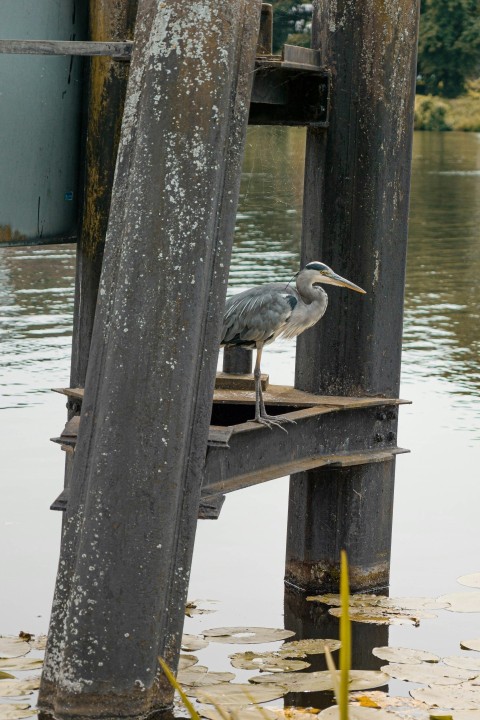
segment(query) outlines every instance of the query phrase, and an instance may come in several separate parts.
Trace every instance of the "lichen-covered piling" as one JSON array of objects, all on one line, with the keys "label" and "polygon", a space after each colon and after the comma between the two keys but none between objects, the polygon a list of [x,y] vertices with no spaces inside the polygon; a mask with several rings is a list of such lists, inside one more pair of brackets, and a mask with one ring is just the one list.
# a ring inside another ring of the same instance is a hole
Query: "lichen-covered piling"
[{"label": "lichen-covered piling", "polygon": [[[408,213],[419,0],[344,0],[337,2],[318,0],[315,6],[312,41],[332,74],[332,98],[329,130],[309,129],[307,145],[302,255],[304,261],[319,257],[368,291],[363,301],[337,293],[321,323],[299,337],[297,346],[296,387],[319,394],[398,397]],[[312,470],[292,477],[286,568],[286,582],[303,589],[314,590],[338,588],[339,549],[347,548],[353,590],[388,585],[394,478],[394,460],[381,463],[345,469]],[[396,412],[390,417],[380,412],[375,433],[382,442],[389,433],[396,433]]]},{"label": "lichen-covered piling", "polygon": [[39,704],[58,718],[143,716],[170,704],[173,691],[158,670],[157,656],[161,654],[174,669],[177,664],[209,426],[212,397],[251,88],[261,6],[257,0],[205,0],[201,3],[140,1],[107,235],[105,256],[89,359],[81,423],[65,526]]}]

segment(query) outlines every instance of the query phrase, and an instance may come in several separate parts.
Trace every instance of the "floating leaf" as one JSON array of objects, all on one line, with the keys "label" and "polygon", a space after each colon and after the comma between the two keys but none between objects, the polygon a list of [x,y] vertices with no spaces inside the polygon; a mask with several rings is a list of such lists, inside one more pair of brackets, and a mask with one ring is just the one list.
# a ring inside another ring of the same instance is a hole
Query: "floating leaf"
[{"label": "floating leaf", "polygon": [[[441,609],[447,607],[448,601],[442,601],[442,598],[419,597],[390,597],[385,595],[363,594],[358,594],[350,595],[350,608],[367,608],[378,607],[396,610],[411,610],[434,609]],[[336,594],[324,594],[326,595],[308,596],[307,600],[321,603],[333,606],[341,606],[340,595]]]},{"label": "floating leaf", "polygon": [[[378,690],[370,690],[368,694],[367,698],[378,707],[383,709],[398,708],[402,709],[417,708],[424,708],[425,704],[411,697],[402,697],[390,696],[387,692]],[[360,703],[367,696],[363,693],[357,692],[353,692],[350,696],[351,701],[355,701]]]},{"label": "floating leaf", "polygon": [[440,657],[424,650],[410,649],[401,647],[387,646],[382,647],[374,647],[371,654],[383,660],[390,662],[414,664],[423,662],[432,663],[436,663],[440,661]]},{"label": "floating leaf", "polygon": [[43,658],[26,657],[22,656],[17,658],[8,658],[0,659],[0,668],[8,670],[19,671],[39,669],[43,664]]},{"label": "floating leaf", "polygon": [[414,698],[432,706],[457,710],[478,710],[480,706],[480,687],[474,688],[470,687],[466,684],[451,686],[439,686],[420,688],[409,691]]},{"label": "floating leaf", "polygon": [[300,640],[288,641],[277,651],[286,657],[304,657],[306,655],[325,654],[325,645],[328,645],[330,652],[332,652],[340,648],[341,644],[339,640],[335,639],[326,639],[314,638]]},{"label": "floating leaf", "polygon": [[29,644],[31,648],[38,650],[43,650],[46,648],[47,640],[47,636],[45,635],[39,635],[33,640],[29,641]]},{"label": "floating leaf", "polygon": [[231,711],[222,707],[220,711],[210,706],[202,706],[198,709],[201,716],[211,720],[278,720],[279,714],[269,708],[261,707],[251,705],[244,707],[236,707]]},{"label": "floating leaf", "polygon": [[31,650],[31,646],[23,640],[17,637],[0,637],[0,658],[10,658],[19,657],[27,654]]},{"label": "floating leaf", "polygon": [[468,650],[480,651],[480,639],[475,639],[471,640],[465,640],[460,642],[461,649],[462,648]]},{"label": "floating leaf", "polygon": [[471,670],[480,673],[480,658],[465,656],[451,656],[443,658],[443,661],[446,665],[467,670]]},{"label": "floating leaf", "polygon": [[181,649],[185,651],[197,651],[204,648],[208,646],[209,643],[202,637],[197,635],[189,634],[184,633],[182,637]]},{"label": "floating leaf", "polygon": [[457,578],[457,582],[463,585],[475,588],[480,588],[480,573],[474,573],[468,574]]},{"label": "floating leaf", "polygon": [[[421,611],[414,611],[398,609],[391,609],[379,607],[363,608],[350,608],[349,614],[352,621],[374,624],[387,625],[396,625],[411,624],[418,626],[421,619],[427,619],[436,617],[434,614]],[[341,617],[341,609],[338,607],[329,608],[329,614],[337,617]]]},{"label": "floating leaf", "polygon": [[[392,720],[392,716],[389,712],[371,707],[367,707],[354,704],[348,704],[348,716],[349,720]],[[338,705],[334,705],[322,711],[318,717],[322,720],[340,720],[340,709]]]},{"label": "floating leaf", "polygon": [[427,684],[450,685],[459,684],[475,677],[476,673],[474,672],[437,664],[418,664],[392,663],[381,668],[382,672],[396,679],[407,681]]},{"label": "floating leaf", "polygon": [[208,686],[198,689],[195,694],[196,698],[202,703],[220,705],[221,707],[229,708],[233,706],[243,706],[250,704],[267,702],[282,697],[285,693],[285,689],[278,685],[272,683],[265,686],[254,686],[250,684],[236,684],[231,683]]},{"label": "floating leaf", "polygon": [[308,668],[311,663],[296,659],[291,659],[277,652],[266,653],[257,653],[249,651],[244,653],[237,653],[230,656],[232,666],[238,668],[249,670],[257,670],[267,672],[293,672]]},{"label": "floating leaf", "polygon": [[453,593],[440,597],[438,601],[443,601],[448,604],[445,609],[452,612],[480,612],[480,592],[462,592],[458,593]]},{"label": "floating leaf", "polygon": [[4,697],[9,696],[16,696],[14,697],[30,694],[40,686],[40,677],[34,677],[21,680],[16,679],[10,680],[4,680],[0,681],[0,696]]},{"label": "floating leaf", "polygon": [[196,615],[209,614],[215,612],[217,608],[209,607],[205,607],[205,605],[212,605],[217,601],[207,600],[195,600],[193,601],[188,601],[185,609],[185,613],[188,617],[192,617]]},{"label": "floating leaf", "polygon": [[[249,679],[250,683],[263,684],[273,683],[283,686],[287,692],[312,692],[328,690],[333,690],[332,677],[330,671],[316,671],[305,673],[284,673],[266,674],[255,676]],[[351,670],[350,677],[349,690],[358,690],[381,686],[389,682],[388,676],[379,671],[373,671]]]},{"label": "floating leaf", "polygon": [[188,668],[197,664],[199,660],[195,655],[185,654],[181,654],[179,659],[178,672],[182,671]]},{"label": "floating leaf", "polygon": [[20,720],[23,718],[34,716],[36,712],[29,704],[12,704],[2,703],[0,706],[0,720]]},{"label": "floating leaf", "polygon": [[296,634],[289,630],[274,628],[252,627],[224,627],[222,628],[212,628],[205,631],[201,634],[215,642],[239,644],[262,643],[273,642],[283,640]]},{"label": "floating leaf", "polygon": [[15,676],[14,676],[7,672],[3,671],[0,670],[0,679],[14,679]]},{"label": "floating leaf", "polygon": [[212,685],[229,682],[235,678],[235,674],[228,672],[209,672],[207,667],[203,666],[194,666],[178,673],[177,679],[180,684],[185,690],[186,693],[189,694],[188,690],[193,688]]}]

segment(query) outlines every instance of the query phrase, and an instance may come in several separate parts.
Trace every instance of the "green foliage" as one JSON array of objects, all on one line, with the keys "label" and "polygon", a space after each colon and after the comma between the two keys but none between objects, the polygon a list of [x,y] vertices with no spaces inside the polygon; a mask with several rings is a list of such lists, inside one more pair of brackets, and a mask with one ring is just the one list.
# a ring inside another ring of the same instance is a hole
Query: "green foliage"
[{"label": "green foliage", "polygon": [[311,27],[312,5],[307,2],[302,2],[298,0],[272,0],[274,16],[273,27],[273,53],[280,53],[282,46],[286,43],[305,46],[309,47],[311,40]]},{"label": "green foliage", "polygon": [[415,109],[415,117],[414,121],[416,130],[440,131],[451,130],[451,127],[446,120],[446,116],[448,108],[445,104],[431,97],[420,97]]},{"label": "green foliage", "polygon": [[480,72],[480,0],[422,0],[422,11],[420,25],[418,64],[419,87],[432,94],[452,98],[464,93],[467,80]]}]

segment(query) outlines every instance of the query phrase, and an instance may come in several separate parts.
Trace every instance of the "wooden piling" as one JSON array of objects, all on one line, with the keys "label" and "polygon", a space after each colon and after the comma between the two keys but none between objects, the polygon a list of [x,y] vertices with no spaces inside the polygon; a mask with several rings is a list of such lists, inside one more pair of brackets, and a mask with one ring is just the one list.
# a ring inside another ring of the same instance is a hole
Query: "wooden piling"
[{"label": "wooden piling", "polygon": [[[90,59],[86,75],[87,81],[86,102],[87,106],[84,136],[84,183],[82,209],[77,243],[75,299],[70,387],[84,387],[97,298],[110,205],[111,194],[128,76],[129,65],[107,56]],[[137,0],[104,0],[100,3],[95,0],[90,0],[89,17],[89,40],[101,42],[132,40],[134,31],[137,6]]]},{"label": "wooden piling", "polygon": [[[297,345],[296,387],[306,391],[336,395],[374,395],[398,397],[412,138],[418,16],[418,0],[364,0],[360,2],[319,0],[315,7],[313,26],[313,45],[320,50],[322,61],[332,71],[332,92],[329,130],[313,129],[308,130],[306,162],[302,262],[320,259],[368,291],[365,297],[332,288],[327,313],[318,325],[299,337]],[[394,477],[394,460],[383,463],[339,470],[314,470],[291,477],[286,567],[286,582],[303,590],[337,589],[340,549],[347,549],[354,591],[388,585]],[[383,418],[379,417],[378,435],[383,437]],[[395,435],[397,426],[386,431]]]},{"label": "wooden piling", "polygon": [[115,177],[102,276],[90,351],[83,407],[38,707],[61,719],[81,715],[85,717],[140,717],[172,704],[173,691],[157,667],[160,654],[174,670],[177,665],[209,427],[218,346],[220,337],[260,16],[259,0],[205,0],[200,4],[139,0],[134,46]]}]

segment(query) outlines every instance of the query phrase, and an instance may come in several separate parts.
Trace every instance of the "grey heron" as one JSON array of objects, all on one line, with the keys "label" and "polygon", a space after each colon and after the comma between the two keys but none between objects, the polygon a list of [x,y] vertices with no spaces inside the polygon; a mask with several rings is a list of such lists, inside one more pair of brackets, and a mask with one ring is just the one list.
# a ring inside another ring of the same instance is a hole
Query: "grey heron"
[{"label": "grey heron", "polygon": [[223,323],[221,346],[256,349],[256,359],[254,371],[255,385],[255,421],[268,426],[279,425],[287,419],[268,415],[265,408],[261,383],[261,362],[263,347],[273,342],[279,337],[294,338],[319,321],[327,309],[328,295],[319,284],[330,284],[348,288],[360,293],[366,293],[363,289],[337,274],[323,262],[314,261],[309,263],[296,274],[296,287],[291,287],[290,283],[278,282],[269,283],[254,287],[239,293],[227,299]]}]

